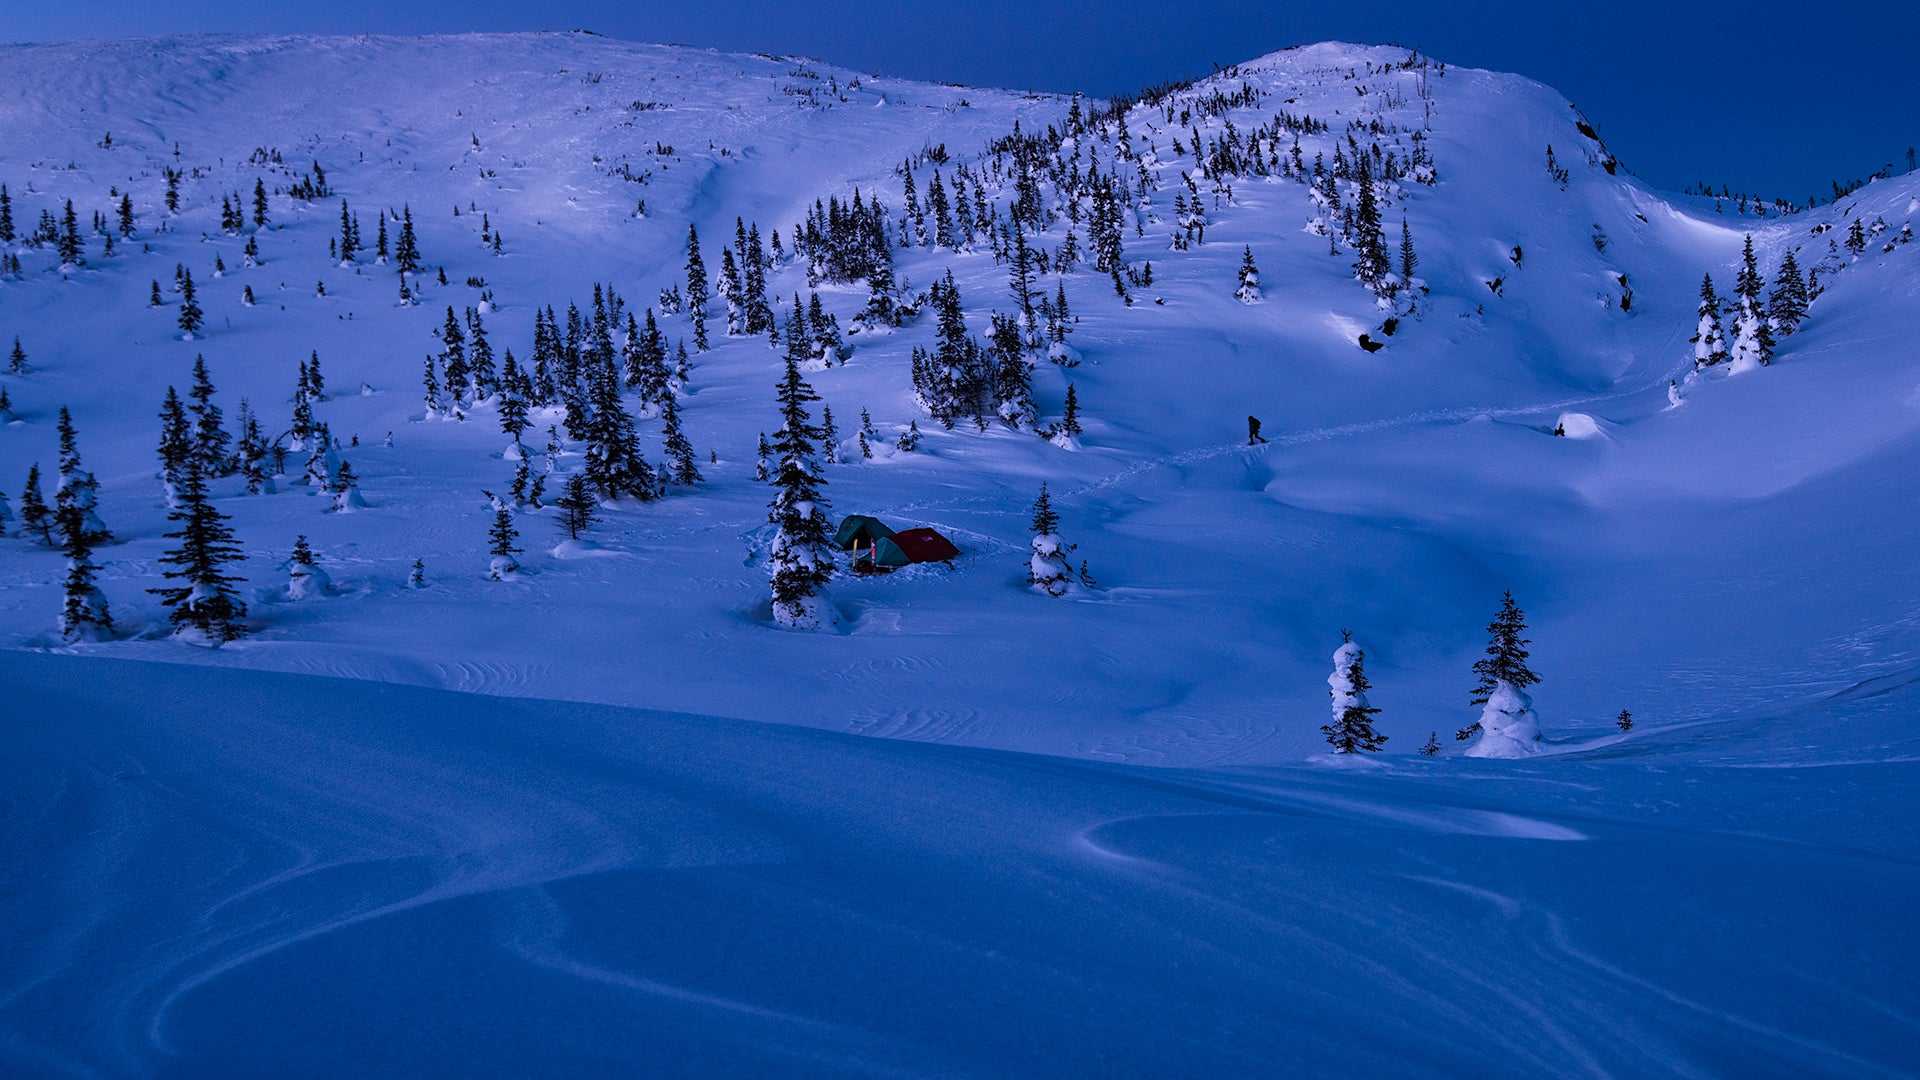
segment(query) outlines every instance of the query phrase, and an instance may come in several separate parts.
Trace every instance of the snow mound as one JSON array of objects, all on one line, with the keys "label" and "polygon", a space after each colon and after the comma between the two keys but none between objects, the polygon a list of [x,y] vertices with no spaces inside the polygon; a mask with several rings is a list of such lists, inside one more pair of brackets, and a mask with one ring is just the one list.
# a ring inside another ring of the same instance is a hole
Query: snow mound
[{"label": "snow mound", "polygon": [[1529,696],[1503,681],[1498,684],[1490,695],[1479,721],[1482,728],[1481,738],[1465,752],[1468,757],[1506,759],[1532,757],[1541,749],[1539,724]]},{"label": "snow mound", "polygon": [[1556,431],[1565,437],[1576,439],[1588,439],[1607,436],[1606,429],[1609,425],[1587,413],[1577,412],[1565,412],[1560,415],[1556,424]]}]

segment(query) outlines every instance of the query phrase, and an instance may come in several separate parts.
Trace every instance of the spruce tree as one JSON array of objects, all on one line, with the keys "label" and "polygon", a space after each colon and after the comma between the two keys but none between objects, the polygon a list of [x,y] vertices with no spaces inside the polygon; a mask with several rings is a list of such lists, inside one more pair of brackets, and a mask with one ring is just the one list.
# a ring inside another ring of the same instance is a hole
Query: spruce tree
[{"label": "spruce tree", "polygon": [[395,261],[400,274],[419,273],[421,266],[420,257],[410,213],[410,207],[403,204],[402,225],[395,249]]},{"label": "spruce tree", "polygon": [[695,351],[704,352],[709,348],[706,328],[707,306],[710,294],[706,276],[706,269],[700,253],[699,240],[696,227],[690,224],[688,236],[688,256],[685,269],[686,275],[686,305],[693,324],[693,340]]},{"label": "spruce tree", "polygon": [[[68,562],[63,591],[63,604],[58,623],[62,639],[69,642],[82,639],[97,639],[111,633],[113,626],[106,601],[96,584],[97,567],[91,558],[96,545],[111,539],[92,512],[93,478],[80,469],[77,451],[71,451],[73,435],[69,416],[63,407],[61,418],[62,456],[62,486],[57,490],[53,521],[60,534],[60,547]],[[30,474],[30,484],[38,477]]]},{"label": "spruce tree", "polygon": [[1400,249],[1400,274],[1403,286],[1411,287],[1418,260],[1415,252],[1406,218],[1403,215]]},{"label": "spruce tree", "polygon": [[505,353],[498,406],[499,421],[503,432],[508,434],[514,445],[518,445],[524,432],[530,427],[529,410],[530,385],[509,348]]},{"label": "spruce tree", "polygon": [[0,243],[12,243],[17,237],[12,211],[12,204],[9,192],[5,184],[0,184]]},{"label": "spruce tree", "polygon": [[1615,721],[1616,725],[1622,733],[1631,731],[1633,724],[1632,714],[1627,709],[1622,709]]},{"label": "spruce tree", "polygon": [[1369,705],[1366,694],[1371,687],[1364,673],[1364,652],[1343,630],[1343,643],[1334,656],[1335,669],[1329,680],[1333,711],[1333,722],[1320,728],[1337,753],[1348,754],[1362,751],[1373,752],[1381,749],[1386,738],[1373,730],[1371,718],[1381,711]]},{"label": "spruce tree", "polygon": [[1441,746],[1438,742],[1437,737],[1437,732],[1430,732],[1429,740],[1419,748],[1419,752],[1429,757],[1436,756],[1441,751]]},{"label": "spruce tree", "polygon": [[197,458],[189,458],[180,478],[179,505],[168,516],[179,527],[163,535],[179,544],[162,555],[159,561],[166,566],[165,577],[181,584],[148,590],[162,599],[176,634],[199,636],[216,646],[244,635],[245,628],[241,621],[247,611],[235,588],[242,581],[227,571],[245,557],[223,515],[213,505],[208,497],[206,472]]},{"label": "spruce tree", "polygon": [[15,335],[13,342],[12,349],[9,356],[8,369],[9,374],[23,374],[26,370],[27,356],[24,351],[19,337]]},{"label": "spruce tree", "polygon": [[77,436],[68,408],[62,406],[57,425],[59,440],[59,479],[56,491],[56,512],[70,504],[79,515],[80,526],[90,547],[110,542],[113,536],[103,525],[96,512],[98,481],[84,468],[77,448]]},{"label": "spruce tree", "polygon": [[1770,364],[1774,342],[1761,299],[1764,282],[1758,268],[1750,234],[1746,239],[1741,270],[1736,279],[1737,312],[1734,325],[1734,341],[1730,351],[1730,368],[1737,371],[1750,370]]},{"label": "spruce tree", "polygon": [[343,198],[341,202],[340,223],[340,233],[338,247],[338,259],[344,265],[353,263],[360,246],[357,224],[350,214],[347,200]]},{"label": "spruce tree", "polygon": [[30,468],[21,497],[20,515],[22,523],[22,534],[45,546],[52,546],[54,541],[52,536],[53,514],[44,499],[41,488],[39,467],[37,463]]},{"label": "spruce tree", "polygon": [[1032,535],[1030,546],[1032,554],[1029,559],[1027,581],[1030,588],[1054,597],[1064,596],[1071,588],[1072,572],[1067,557],[1076,545],[1065,544],[1058,534],[1059,515],[1053,508],[1047,486],[1044,482],[1033,506],[1030,524]]},{"label": "spruce tree", "polygon": [[1801,275],[1793,252],[1789,250],[1783,257],[1777,273],[1775,284],[1769,296],[1767,315],[1772,328],[1782,337],[1793,334],[1805,317],[1809,300],[1805,277]]},{"label": "spruce tree", "polygon": [[1261,292],[1258,272],[1249,245],[1243,248],[1243,257],[1238,278],[1238,285],[1235,295],[1242,303],[1251,304],[1261,300]]},{"label": "spruce tree", "polygon": [[256,228],[263,228],[269,221],[269,206],[267,194],[263,181],[257,177],[253,193],[253,222]]},{"label": "spruce tree", "polygon": [[83,243],[78,230],[76,211],[70,198],[65,204],[61,228],[56,245],[62,268],[76,267],[84,264],[83,251]]},{"label": "spruce tree", "polygon": [[664,424],[664,448],[667,459],[670,479],[677,484],[685,486],[701,482],[703,478],[697,468],[694,450],[683,429],[677,396],[670,391],[666,396],[662,405]]},{"label": "spruce tree", "polygon": [[569,538],[577,540],[581,532],[591,526],[597,519],[598,501],[589,488],[586,478],[583,474],[576,473],[568,477],[562,495],[554,504],[561,510],[560,524],[568,532]]},{"label": "spruce tree", "polygon": [[194,383],[189,395],[193,404],[186,408],[192,419],[192,453],[198,458],[209,477],[224,475],[232,470],[228,453],[231,437],[223,426],[223,411],[213,401],[215,390],[203,357],[197,355],[193,371]]},{"label": "spruce tree", "polygon": [[522,551],[513,544],[517,538],[512,519],[512,511],[502,506],[495,510],[494,521],[489,533],[491,544],[489,549],[491,557],[489,576],[493,580],[498,581],[518,570],[520,566],[513,556]]},{"label": "spruce tree", "polygon": [[1689,341],[1695,345],[1695,367],[1710,367],[1724,362],[1729,358],[1721,323],[1721,302],[1716,294],[1710,272],[1703,277],[1696,333]]},{"label": "spruce tree", "polygon": [[181,277],[182,300],[178,314],[178,325],[182,335],[182,340],[193,340],[203,328],[203,312],[196,299],[196,293],[190,271],[183,271]]},{"label": "spruce tree", "polygon": [[820,399],[802,377],[797,364],[789,357],[776,392],[783,421],[771,448],[778,458],[772,482],[776,492],[769,505],[769,520],[778,527],[769,552],[773,618],[778,624],[791,628],[817,628],[824,624],[819,593],[832,575],[830,507],[821,489],[825,482],[815,455],[824,433],[812,423],[805,404]]},{"label": "spruce tree", "polygon": [[176,506],[178,485],[181,472],[193,451],[192,431],[185,410],[174,388],[170,386],[159,415],[161,422],[161,435],[156,449],[160,462],[163,488],[169,507]]},{"label": "spruce tree", "polygon": [[[1527,665],[1529,654],[1525,647],[1531,641],[1521,636],[1527,628],[1522,611],[1515,604],[1511,591],[1504,592],[1501,608],[1487,628],[1489,640],[1485,656],[1473,664],[1473,671],[1480,677],[1469,705],[1485,705],[1501,683],[1522,692],[1541,680]],[[1464,741],[1480,729],[1477,722],[1456,733],[1456,739]]]},{"label": "spruce tree", "polygon": [[1356,259],[1354,267],[1357,276],[1382,296],[1392,290],[1388,280],[1391,264],[1368,157],[1362,153],[1356,158],[1355,178],[1358,189],[1354,214],[1353,242]]},{"label": "spruce tree", "polygon": [[446,393],[456,406],[468,396],[470,375],[464,343],[466,337],[452,306],[446,308],[446,317],[440,335],[443,346],[439,359],[444,372]]}]

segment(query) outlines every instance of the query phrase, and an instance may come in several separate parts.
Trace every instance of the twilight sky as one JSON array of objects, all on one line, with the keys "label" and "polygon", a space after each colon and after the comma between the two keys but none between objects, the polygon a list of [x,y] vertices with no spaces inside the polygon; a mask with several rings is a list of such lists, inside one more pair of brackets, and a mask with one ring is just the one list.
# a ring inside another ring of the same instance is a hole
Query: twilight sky
[{"label": "twilight sky", "polygon": [[1829,192],[1829,180],[1860,177],[1890,163],[1904,171],[1908,147],[1920,143],[1920,98],[1901,52],[1920,36],[1920,4],[1879,0],[1828,10],[1771,0],[1726,6],[1628,0],[1589,4],[1508,0],[1375,0],[1366,4],[1239,0],[1082,0],[964,0],[922,4],[861,0],[669,0],[439,0],[205,0],[170,4],[139,0],[0,0],[0,39],[19,41],[182,33],[423,33],[584,28],[621,39],[807,55],[843,66],[918,79],[1104,95],[1250,58],[1291,45],[1330,39],[1413,45],[1448,63],[1519,72],[1554,86],[1584,110],[1626,165],[1656,186],[1676,191],[1698,180],[1798,201]]}]

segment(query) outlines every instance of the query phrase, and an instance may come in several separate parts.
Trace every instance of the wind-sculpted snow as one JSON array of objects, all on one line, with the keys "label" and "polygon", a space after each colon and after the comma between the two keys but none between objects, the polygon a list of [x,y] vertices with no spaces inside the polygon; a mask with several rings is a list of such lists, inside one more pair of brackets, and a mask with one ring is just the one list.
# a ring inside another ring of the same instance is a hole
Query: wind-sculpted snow
[{"label": "wind-sculpted snow", "polygon": [[[774,725],[276,675],[10,653],[0,659],[10,693],[0,900],[0,1070],[10,1076],[403,1075],[984,1075],[1296,1073],[1558,1076],[1653,1073],[1905,1075],[1917,1040],[1913,936],[1883,932],[1920,887],[1920,866],[1894,823],[1916,811],[1911,763],[1854,771],[1535,765],[1494,773],[1461,760],[1449,768],[1152,770],[844,736]],[[1742,820],[1719,820],[1728,799],[1748,808]]]}]

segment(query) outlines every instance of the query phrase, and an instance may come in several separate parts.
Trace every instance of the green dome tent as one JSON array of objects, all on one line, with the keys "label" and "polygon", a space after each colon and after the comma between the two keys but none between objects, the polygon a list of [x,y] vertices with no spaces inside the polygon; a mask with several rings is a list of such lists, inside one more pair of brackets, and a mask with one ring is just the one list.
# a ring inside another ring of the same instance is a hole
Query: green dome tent
[{"label": "green dome tent", "polygon": [[834,539],[834,546],[841,550],[868,549],[877,541],[885,540],[890,541],[894,535],[894,531],[876,518],[868,515],[847,515],[841,523]]}]

